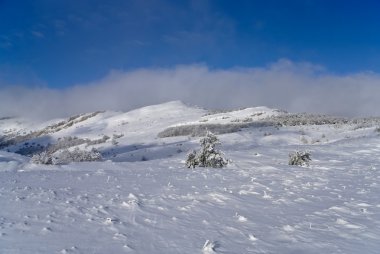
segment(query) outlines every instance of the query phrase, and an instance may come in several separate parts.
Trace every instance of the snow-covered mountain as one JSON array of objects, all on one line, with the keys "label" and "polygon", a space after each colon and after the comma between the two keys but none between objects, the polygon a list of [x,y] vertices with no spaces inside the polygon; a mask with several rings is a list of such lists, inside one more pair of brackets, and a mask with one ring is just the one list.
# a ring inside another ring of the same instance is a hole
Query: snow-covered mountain
[{"label": "snow-covered mountain", "polygon": [[[349,119],[318,115],[292,114],[280,110],[263,107],[248,108],[231,111],[213,111],[185,105],[178,101],[163,104],[145,107],[128,112],[96,112],[42,122],[6,117],[0,118],[0,234],[0,253],[244,253],[377,253],[380,248],[380,141],[379,118]],[[184,162],[188,152],[199,147],[199,139],[208,130],[217,133],[222,145],[221,149],[230,162],[226,168],[186,168]],[[102,156],[101,161],[65,163],[58,165],[33,164],[31,158],[46,151],[57,157],[63,150],[76,150],[91,151],[95,148]],[[296,150],[310,151],[312,159],[309,167],[288,166],[288,154]]]}]

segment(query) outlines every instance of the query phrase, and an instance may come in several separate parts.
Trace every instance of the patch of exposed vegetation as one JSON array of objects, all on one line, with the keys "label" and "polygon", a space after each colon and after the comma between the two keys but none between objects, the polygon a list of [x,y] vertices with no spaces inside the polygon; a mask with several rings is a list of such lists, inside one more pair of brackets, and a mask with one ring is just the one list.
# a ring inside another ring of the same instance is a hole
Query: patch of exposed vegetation
[{"label": "patch of exposed vegetation", "polygon": [[327,125],[344,124],[349,123],[349,120],[345,118],[340,117],[336,117],[325,115],[311,114],[303,113],[299,113],[297,114],[286,114],[274,116],[269,117],[265,119],[264,120],[272,123],[273,125],[278,126],[293,126],[314,125]]},{"label": "patch of exposed vegetation", "polygon": [[292,126],[315,125],[334,125],[338,126],[347,124],[352,125],[354,129],[367,128],[375,126],[380,124],[380,117],[376,117],[356,118],[351,119],[342,117],[337,117],[326,115],[313,114],[303,113],[299,113],[295,114],[288,114],[273,116],[263,119],[263,121],[271,122],[274,126]]},{"label": "patch of exposed vegetation", "polygon": [[287,114],[272,116],[259,120],[254,121],[252,118],[238,119],[233,119],[229,124],[210,124],[206,123],[198,124],[180,125],[167,128],[158,134],[160,138],[180,136],[204,136],[208,130],[209,130],[216,134],[222,134],[238,132],[244,128],[257,127],[274,127],[278,128],[281,127],[294,126],[317,125],[333,125],[337,127],[348,124],[353,126],[353,129],[366,128],[380,125],[380,118],[359,118],[351,119],[340,117],[336,117],[324,115],[301,113],[297,114]]},{"label": "patch of exposed vegetation", "polygon": [[[88,139],[84,139],[76,137],[68,137],[60,138],[57,143],[49,145],[36,152],[24,155],[32,155],[32,162],[38,164],[66,164],[71,162],[94,161],[98,161],[102,159],[100,152],[94,148],[90,150],[86,149],[88,146],[100,144],[105,142],[111,138],[105,135],[102,138],[93,140]],[[85,145],[85,149],[80,149],[78,146],[82,146],[80,145]]]},{"label": "patch of exposed vegetation", "polygon": [[171,127],[168,128],[158,134],[158,137],[163,138],[167,137],[184,136],[205,136],[208,130],[215,134],[221,134],[232,133],[240,131],[242,128],[246,128],[252,126],[261,127],[265,127],[267,126],[265,122],[256,122],[254,123],[242,123],[220,124],[203,124],[183,125]]},{"label": "patch of exposed vegetation", "polygon": [[34,142],[30,143],[28,142],[24,143],[22,147],[14,152],[26,156],[32,156],[39,153],[44,152],[48,152],[46,153],[52,154],[58,151],[75,147],[82,145],[85,145],[85,147],[91,146],[104,143],[111,138],[105,135],[102,138],[93,140],[87,139],[82,139],[82,138],[67,136],[69,137],[59,138],[57,142],[53,144],[48,144],[47,146],[43,146]]},{"label": "patch of exposed vegetation", "polygon": [[102,158],[100,152],[95,149],[91,149],[90,151],[84,150],[80,150],[78,147],[72,150],[65,149],[61,151],[55,153],[51,153],[47,151],[42,152],[33,156],[31,161],[36,164],[44,164],[49,165],[53,164],[56,165],[67,164],[73,162],[96,161],[100,161]]},{"label": "patch of exposed vegetation", "polygon": [[33,131],[29,133],[21,135],[17,133],[16,134],[12,133],[7,135],[0,136],[0,149],[2,149],[14,145],[32,140],[40,137],[47,136],[50,134],[55,133],[68,128],[78,123],[82,122],[99,114],[104,111],[98,111],[96,112],[90,113],[73,116],[68,119],[46,127],[41,130]]},{"label": "patch of exposed vegetation", "polygon": [[68,120],[59,122],[59,123],[54,124],[47,127],[42,130],[43,133],[53,133],[58,132],[64,129],[66,129],[76,124],[87,120],[99,114],[105,112],[103,111],[96,111],[96,112],[84,114],[82,114],[70,117]]},{"label": "patch of exposed vegetation", "polygon": [[220,109],[208,110],[208,112],[203,116],[207,116],[219,114],[228,113],[232,112],[246,109],[248,107],[240,107],[242,108],[234,109]]},{"label": "patch of exposed vegetation", "polygon": [[103,143],[104,143],[111,138],[105,135],[102,138],[93,140],[88,139],[84,139],[76,137],[66,137],[59,139],[58,139],[58,143],[49,145],[46,150],[50,153],[53,153],[59,150],[67,149],[73,147],[78,146],[84,144],[86,145],[86,147]]}]

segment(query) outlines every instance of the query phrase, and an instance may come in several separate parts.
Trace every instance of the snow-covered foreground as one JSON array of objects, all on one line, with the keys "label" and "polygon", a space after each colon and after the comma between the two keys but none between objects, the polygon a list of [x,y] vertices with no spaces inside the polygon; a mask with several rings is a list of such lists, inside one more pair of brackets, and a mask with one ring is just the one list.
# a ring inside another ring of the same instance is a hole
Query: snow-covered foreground
[{"label": "snow-covered foreground", "polygon": [[[277,129],[268,127],[261,129],[249,128],[240,132],[220,135],[223,151],[232,162],[224,169],[201,168],[189,169],[184,166],[185,151],[197,147],[198,138],[181,137],[158,139],[152,134],[146,135],[141,151],[119,147],[120,152],[106,161],[75,163],[60,166],[31,164],[28,157],[0,151],[0,253],[215,253],[380,253],[380,136],[372,128],[353,130],[349,127],[338,129],[326,126],[304,126]],[[288,154],[296,149],[311,150],[313,160],[310,167],[288,166]],[[139,155],[147,155],[148,161],[129,160],[132,152]],[[136,128],[136,134],[132,140],[137,143],[139,135],[144,139],[143,131]],[[312,145],[299,140],[301,132],[304,140],[321,139]],[[163,129],[152,127],[155,134]],[[170,121],[166,125],[172,125],[176,121]],[[176,152],[179,146],[184,152]]]}]

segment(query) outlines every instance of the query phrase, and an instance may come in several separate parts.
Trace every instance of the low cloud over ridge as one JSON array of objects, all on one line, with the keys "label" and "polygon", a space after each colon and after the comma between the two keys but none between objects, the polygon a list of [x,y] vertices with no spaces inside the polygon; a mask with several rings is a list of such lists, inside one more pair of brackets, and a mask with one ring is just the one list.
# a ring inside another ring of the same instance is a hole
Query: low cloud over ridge
[{"label": "low cloud over ridge", "polygon": [[17,115],[44,118],[62,117],[74,114],[99,110],[120,110],[125,111],[142,106],[160,103],[172,100],[180,100],[186,103],[211,108],[232,108],[264,105],[270,107],[283,109],[293,112],[312,112],[346,116],[380,116],[380,75],[373,73],[358,73],[343,75],[338,75],[329,73],[319,66],[307,63],[296,63],[286,60],[281,60],[265,68],[239,68],[220,70],[211,69],[203,65],[190,65],[164,69],[140,69],[126,72],[114,71],[101,80],[87,84],[79,85],[63,90],[55,90],[47,88],[31,88],[20,86],[8,86],[1,88],[0,97],[0,117]]}]

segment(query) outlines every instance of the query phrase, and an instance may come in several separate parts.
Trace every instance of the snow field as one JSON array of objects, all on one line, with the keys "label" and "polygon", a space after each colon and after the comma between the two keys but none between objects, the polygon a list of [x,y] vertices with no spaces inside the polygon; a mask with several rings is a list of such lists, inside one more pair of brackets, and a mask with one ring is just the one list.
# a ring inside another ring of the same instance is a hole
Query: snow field
[{"label": "snow field", "polygon": [[[171,159],[133,163],[119,163],[107,162],[74,164],[56,167],[21,165],[17,170],[1,172],[1,205],[0,222],[1,248],[6,253],[125,253],[192,253],[196,252],[215,253],[375,253],[380,246],[379,164],[376,155],[379,151],[378,139],[350,144],[313,147],[315,160],[310,168],[286,166],[287,147],[257,147],[247,151],[231,150],[225,152],[234,161],[227,169],[210,169],[198,168],[191,170],[184,167],[179,156]],[[357,145],[367,146],[358,151]]]},{"label": "snow field", "polygon": [[[94,118],[53,134],[52,139],[67,136],[75,136],[94,139],[102,136],[123,133],[116,147],[109,142],[97,146],[106,155],[104,162],[88,162],[57,166],[50,166],[31,164],[28,157],[0,150],[0,253],[203,253],[363,253],[376,254],[380,248],[380,136],[371,128],[356,129],[351,126],[312,126],[249,128],[237,133],[219,135],[222,145],[221,149],[232,162],[222,169],[203,168],[187,169],[184,164],[187,151],[198,147],[198,138],[180,137],[157,139],[157,133],[170,126],[207,117],[204,110],[188,108],[177,101],[162,105],[149,107],[127,113],[107,112],[98,115]],[[312,159],[310,167],[288,166],[288,154],[296,150],[311,150]],[[249,109],[238,113],[228,112],[232,118],[245,118],[256,110]],[[227,120],[226,115],[211,115],[210,121]],[[142,161],[143,155],[148,160]]]}]

